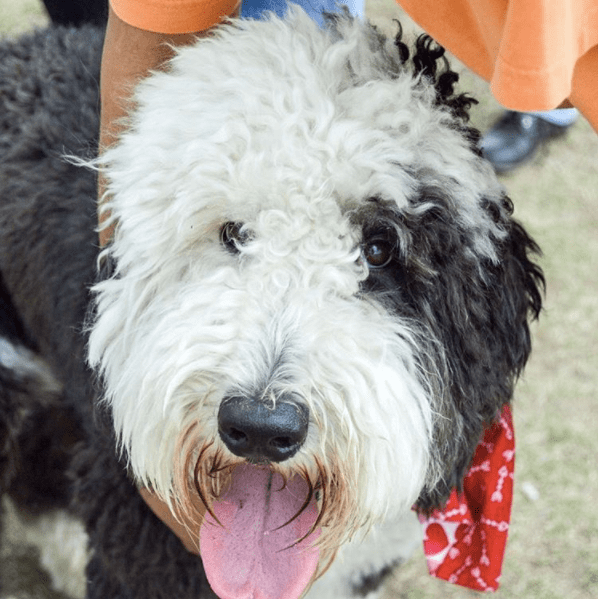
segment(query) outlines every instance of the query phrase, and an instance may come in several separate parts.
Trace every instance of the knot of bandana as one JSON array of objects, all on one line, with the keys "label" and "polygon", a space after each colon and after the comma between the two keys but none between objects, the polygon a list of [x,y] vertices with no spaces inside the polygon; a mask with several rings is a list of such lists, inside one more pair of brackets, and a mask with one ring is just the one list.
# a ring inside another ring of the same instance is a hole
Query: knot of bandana
[{"label": "knot of bandana", "polygon": [[424,550],[431,575],[465,587],[484,592],[497,590],[499,583],[509,527],[512,501],[515,448],[513,423],[510,407],[505,405],[499,419],[487,429],[476,450],[471,467],[464,480],[463,491],[460,495],[454,489],[443,511],[438,509],[429,517],[419,515],[424,528]]}]

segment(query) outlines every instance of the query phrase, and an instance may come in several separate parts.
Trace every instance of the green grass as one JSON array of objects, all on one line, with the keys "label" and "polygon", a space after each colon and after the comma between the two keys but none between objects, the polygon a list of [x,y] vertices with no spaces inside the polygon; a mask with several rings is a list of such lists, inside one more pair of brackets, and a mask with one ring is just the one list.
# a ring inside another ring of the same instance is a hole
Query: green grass
[{"label": "green grass", "polygon": [[[597,599],[598,590],[598,362],[598,137],[583,120],[564,138],[553,143],[530,164],[502,179],[515,205],[516,215],[534,236],[544,251],[542,262],[548,285],[545,310],[538,325],[534,326],[534,353],[517,390],[515,413],[517,436],[516,486],[511,531],[499,597],[521,599]],[[431,578],[427,574],[423,555],[416,555],[396,576],[387,589],[384,599],[465,599],[480,595]],[[0,34],[12,34],[45,22],[39,6],[35,0],[0,0]],[[485,83],[465,72],[462,87],[480,99],[480,105],[473,111],[472,123],[484,131],[500,113],[500,108],[492,99]],[[402,16],[393,0],[368,0],[368,13],[384,28],[390,26],[390,18]],[[535,502],[524,492],[525,484],[531,484],[540,494]]]}]

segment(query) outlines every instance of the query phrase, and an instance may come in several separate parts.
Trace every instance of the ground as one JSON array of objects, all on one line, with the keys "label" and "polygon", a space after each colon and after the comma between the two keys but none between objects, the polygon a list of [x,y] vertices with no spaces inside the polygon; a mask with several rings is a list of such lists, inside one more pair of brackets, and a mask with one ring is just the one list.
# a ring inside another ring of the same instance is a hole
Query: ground
[{"label": "ground", "polygon": [[[566,136],[552,144],[531,163],[502,179],[515,205],[515,214],[526,226],[544,250],[543,266],[548,286],[545,309],[540,323],[533,328],[534,352],[517,390],[514,415],[517,432],[516,483],[511,531],[499,597],[518,599],[592,599],[598,597],[598,407],[598,207],[598,136],[583,118]],[[47,589],[47,580],[36,564],[33,552],[18,550],[6,541],[0,553],[0,599],[67,599]],[[416,555],[387,586],[384,599],[467,599],[477,594],[428,577],[423,554]],[[0,0],[0,35],[11,35],[42,24],[46,21],[39,0]],[[481,102],[473,111],[473,123],[484,131],[502,110],[491,97],[485,83],[464,70],[462,88],[471,91]],[[404,18],[393,0],[366,0],[367,15],[383,29],[392,28],[392,18]]]}]

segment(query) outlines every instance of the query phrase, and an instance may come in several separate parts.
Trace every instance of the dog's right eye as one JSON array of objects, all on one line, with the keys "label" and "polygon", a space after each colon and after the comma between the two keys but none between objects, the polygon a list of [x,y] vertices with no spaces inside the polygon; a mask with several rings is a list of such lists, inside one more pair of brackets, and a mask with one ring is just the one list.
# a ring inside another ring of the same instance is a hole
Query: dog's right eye
[{"label": "dog's right eye", "polygon": [[243,224],[236,222],[227,222],[222,227],[220,233],[220,241],[225,248],[232,253],[239,253],[239,247],[245,244],[249,237],[248,233],[243,230]]},{"label": "dog's right eye", "polygon": [[378,269],[386,267],[391,261],[393,257],[393,247],[389,241],[385,239],[373,239],[362,245],[362,254],[369,268],[374,269]]}]

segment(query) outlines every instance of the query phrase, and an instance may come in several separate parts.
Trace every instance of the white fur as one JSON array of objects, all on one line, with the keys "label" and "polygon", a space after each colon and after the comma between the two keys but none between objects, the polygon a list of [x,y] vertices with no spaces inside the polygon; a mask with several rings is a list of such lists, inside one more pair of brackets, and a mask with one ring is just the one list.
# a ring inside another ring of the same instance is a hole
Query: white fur
[{"label": "white fur", "polygon": [[86,586],[85,568],[89,558],[88,539],[82,522],[61,511],[55,511],[36,516],[25,514],[18,509],[8,497],[4,496],[1,501],[3,532],[1,540],[1,556],[5,552],[14,554],[20,548],[33,546],[39,553],[39,565],[51,576],[52,587],[55,591],[64,593],[73,599],[84,599]]},{"label": "white fur", "polygon": [[[451,124],[449,112],[433,108],[433,92],[406,72],[391,80],[371,54],[363,24],[346,21],[341,41],[321,30],[297,8],[286,22],[275,18],[267,22],[238,21],[209,38],[179,52],[167,73],[156,73],[140,85],[134,98],[138,108],[119,144],[104,155],[112,217],[118,223],[114,242],[108,251],[118,263],[116,276],[95,286],[98,311],[90,336],[89,363],[102,373],[117,433],[137,479],[171,498],[176,447],[181,432],[196,422],[201,443],[212,443],[233,461],[218,435],[216,418],[221,399],[232,391],[263,392],[266,383],[283,388],[292,381],[292,392],[311,409],[308,440],[296,456],[281,465],[281,470],[312,469],[315,457],[340,469],[355,495],[347,536],[408,510],[425,484],[434,484],[437,475],[429,455],[435,401],[426,381],[432,373],[417,372],[418,332],[377,303],[356,294],[368,273],[360,254],[361,233],[349,217],[367,198],[378,197],[406,210],[417,183],[427,181],[450,194],[460,220],[473,234],[476,252],[495,260],[491,239],[504,235],[481,210],[480,197],[498,199],[503,191]],[[252,239],[236,256],[219,244],[219,230],[226,221],[243,222]],[[284,372],[272,371],[279,355],[284,354]]]},{"label": "white fur", "polygon": [[[330,568],[325,575],[316,581],[306,596],[310,599],[338,599],[363,595],[356,593],[367,577],[378,575],[386,567],[393,568],[405,563],[421,545],[421,526],[414,512],[405,512],[393,518],[388,518],[384,523],[373,528],[366,538],[347,543],[341,550]],[[369,593],[366,599],[375,599],[383,593],[383,587]]]}]

